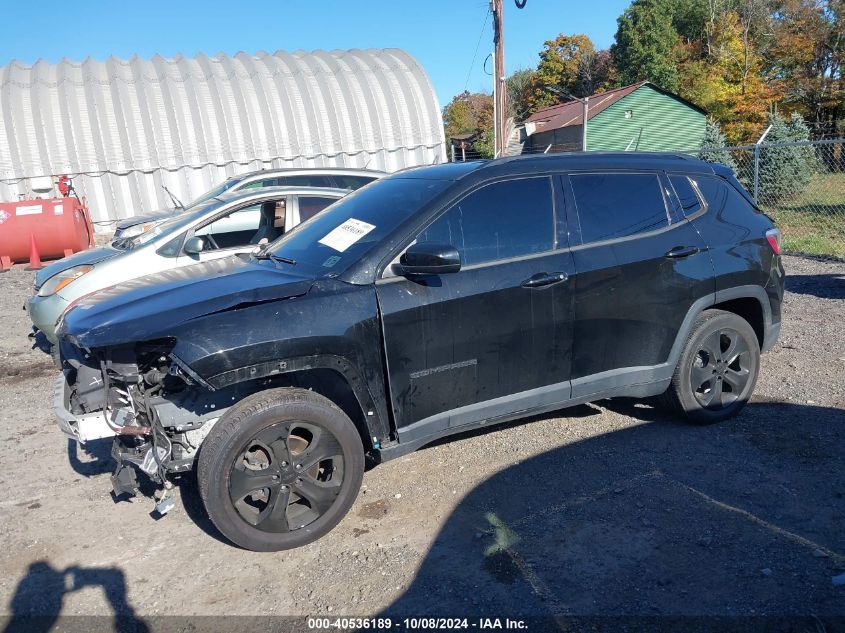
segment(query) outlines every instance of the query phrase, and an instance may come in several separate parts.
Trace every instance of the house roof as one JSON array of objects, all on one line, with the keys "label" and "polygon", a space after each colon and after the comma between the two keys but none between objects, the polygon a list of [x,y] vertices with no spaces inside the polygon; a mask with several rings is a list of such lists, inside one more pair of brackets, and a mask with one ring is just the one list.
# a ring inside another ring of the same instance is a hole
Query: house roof
[{"label": "house roof", "polygon": [[[582,122],[582,102],[574,100],[539,110],[530,116],[525,122],[535,123],[535,133],[572,126],[580,126]],[[648,81],[644,81],[590,96],[588,104],[588,121],[609,107],[632,93],[638,89],[646,85],[691,107],[702,112],[705,112],[690,102]]]}]

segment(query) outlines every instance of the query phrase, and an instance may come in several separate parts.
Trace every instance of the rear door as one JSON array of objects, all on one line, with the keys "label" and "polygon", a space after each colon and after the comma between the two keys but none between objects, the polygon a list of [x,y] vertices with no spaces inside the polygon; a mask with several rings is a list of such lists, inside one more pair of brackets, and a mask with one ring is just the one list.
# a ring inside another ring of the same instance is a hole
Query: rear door
[{"label": "rear door", "polygon": [[567,280],[572,271],[571,254],[555,235],[557,215],[555,203],[555,179],[547,176],[498,181],[478,188],[448,208],[417,236],[415,241],[449,243],[461,253],[462,269],[456,273],[409,278],[389,274],[376,284],[383,326],[392,405],[401,440],[410,441],[450,428],[568,399],[571,339],[571,300]]},{"label": "rear door", "polygon": [[573,397],[580,397],[622,385],[652,381],[655,367],[666,363],[680,327],[694,301],[714,292],[712,265],[704,242],[690,222],[670,211],[673,193],[664,174],[657,172],[611,172],[607,173],[574,173],[564,178],[575,216],[571,219],[574,263],[576,274],[572,286],[574,304],[572,381]]}]

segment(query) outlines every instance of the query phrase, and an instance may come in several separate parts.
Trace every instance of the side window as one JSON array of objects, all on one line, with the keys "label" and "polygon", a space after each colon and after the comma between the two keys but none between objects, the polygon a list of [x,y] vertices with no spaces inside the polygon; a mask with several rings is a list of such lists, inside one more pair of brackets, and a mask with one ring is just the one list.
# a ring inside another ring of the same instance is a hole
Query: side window
[{"label": "side window", "polygon": [[570,179],[580,222],[583,243],[587,243],[624,237],[655,230],[668,226],[669,221],[663,195],[658,177],[653,174],[573,174]]},{"label": "side window", "polygon": [[450,244],[459,250],[464,266],[547,251],[553,249],[554,215],[550,177],[509,180],[488,185],[472,193],[450,208],[416,238],[418,242],[436,242]]},{"label": "side window", "polygon": [[702,205],[690,179],[686,176],[675,175],[671,175],[670,178],[671,183],[680,202],[684,216],[688,217],[696,213],[702,209]]},{"label": "side window", "polygon": [[694,176],[693,181],[698,189],[701,193],[708,207],[713,210],[717,211],[721,210],[725,200],[726,190],[725,184],[715,177],[707,176]]},{"label": "side window", "polygon": [[356,190],[373,181],[375,178],[363,176],[346,175],[340,174],[336,174],[332,177],[338,188]]},{"label": "side window", "polygon": [[304,222],[338,200],[334,198],[311,196],[299,196],[299,216],[300,222]]},{"label": "side window", "polygon": [[297,186],[332,187],[332,183],[329,177],[324,175],[295,175],[291,176],[282,176],[275,179],[273,185],[284,186]]},{"label": "side window", "polygon": [[257,233],[261,222],[262,204],[255,204],[232,212],[195,231],[195,235],[205,237],[207,242],[204,251],[208,251],[240,247],[249,245]]},{"label": "side window", "polygon": [[261,188],[266,186],[270,186],[270,181],[266,180],[257,180],[247,183],[242,186],[234,188],[236,191],[245,190]]}]

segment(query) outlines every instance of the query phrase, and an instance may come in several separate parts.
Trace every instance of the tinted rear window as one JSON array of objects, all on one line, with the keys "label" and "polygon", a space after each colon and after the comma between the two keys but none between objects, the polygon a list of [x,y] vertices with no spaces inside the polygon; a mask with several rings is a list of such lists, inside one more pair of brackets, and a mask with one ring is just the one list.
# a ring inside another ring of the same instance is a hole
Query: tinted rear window
[{"label": "tinted rear window", "polygon": [[700,211],[702,207],[701,202],[694,188],[692,183],[688,177],[679,175],[675,176],[670,176],[670,180],[680,202],[683,214],[688,217]]},{"label": "tinted rear window", "polygon": [[727,187],[720,179],[710,176],[695,176],[693,180],[703,197],[709,208],[714,211],[720,211],[724,205]]},{"label": "tinted rear window", "polygon": [[570,176],[580,223],[583,243],[594,242],[625,237],[662,228],[668,226],[668,217],[658,177],[653,174],[579,174]]},{"label": "tinted rear window", "polygon": [[270,180],[264,181],[264,186],[300,186],[323,187],[332,187],[333,184],[327,175],[293,175],[291,176],[283,176]]},{"label": "tinted rear window", "polygon": [[312,196],[299,196],[299,206],[300,222],[304,222],[311,218],[324,209],[338,200],[336,198],[332,198]]}]

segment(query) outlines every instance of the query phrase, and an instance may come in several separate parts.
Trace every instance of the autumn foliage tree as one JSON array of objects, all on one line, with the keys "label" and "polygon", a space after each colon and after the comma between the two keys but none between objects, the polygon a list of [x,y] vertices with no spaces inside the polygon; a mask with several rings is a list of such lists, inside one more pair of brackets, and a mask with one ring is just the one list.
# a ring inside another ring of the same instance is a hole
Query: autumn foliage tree
[{"label": "autumn foliage tree", "polygon": [[594,45],[588,36],[582,34],[572,35],[559,34],[555,39],[546,41],[542,50],[539,54],[540,60],[534,76],[534,84],[530,100],[530,109],[533,111],[556,104],[563,100],[567,99],[567,95],[581,91],[580,80],[584,73],[583,69],[593,63],[596,53]]},{"label": "autumn foliage tree", "polygon": [[492,157],[493,113],[493,100],[491,95],[483,93],[470,93],[466,91],[454,97],[452,101],[443,108],[443,116],[446,139],[467,134],[475,135],[476,139],[474,145],[475,149],[484,157]]},{"label": "autumn foliage tree", "polygon": [[767,113],[772,102],[776,99],[777,93],[764,79],[762,74],[763,62],[762,57],[751,43],[741,16],[733,11],[728,11],[715,18],[711,33],[706,40],[683,46],[678,53],[679,94],[703,108],[720,123],[728,141],[733,143],[754,141],[765,126]]},{"label": "autumn foliage tree", "polygon": [[841,125],[845,115],[845,21],[845,0],[779,0],[775,3],[771,23],[771,37],[768,43],[764,64],[764,72],[783,95],[783,104],[787,110],[800,112],[816,124],[816,132],[832,134],[843,132]]},{"label": "autumn foliage tree", "polygon": [[[544,42],[536,69],[518,70],[508,78],[509,115],[521,122],[537,110],[567,100],[569,96],[582,97],[646,79],[702,107],[719,126],[727,144],[754,143],[768,124],[768,114],[777,109],[788,115],[799,113],[809,122],[811,134],[845,135],[845,0],[633,0],[618,19],[614,44],[607,50],[598,50],[586,34],[561,34]],[[444,109],[448,130],[478,134],[480,149],[491,143],[492,101],[488,95],[463,93]]]}]

